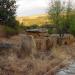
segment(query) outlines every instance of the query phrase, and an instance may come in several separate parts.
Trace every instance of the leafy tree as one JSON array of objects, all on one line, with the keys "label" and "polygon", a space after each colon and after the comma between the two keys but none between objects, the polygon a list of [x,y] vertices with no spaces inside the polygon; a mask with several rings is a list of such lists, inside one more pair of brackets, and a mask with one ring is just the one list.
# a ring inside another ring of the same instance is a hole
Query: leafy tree
[{"label": "leafy tree", "polygon": [[55,26],[56,24],[57,29],[57,33],[61,34],[59,35],[61,36],[63,24],[63,19],[61,18],[63,18],[62,14],[64,10],[64,6],[61,2],[60,0],[52,0],[51,3],[51,5],[50,5],[48,13],[51,20],[52,19]]},{"label": "leafy tree", "polygon": [[68,1],[67,5],[65,9],[67,11],[63,12],[65,13],[65,18],[63,19],[64,21],[64,25],[63,23],[64,27],[63,29],[67,34],[69,31],[69,29],[72,24],[72,18],[73,16],[72,15],[73,11],[72,6],[72,2],[69,0]]},{"label": "leafy tree", "polygon": [[71,23],[72,24],[71,20],[72,22],[72,2],[69,0],[68,1],[67,5],[66,6],[64,1],[62,4],[61,0],[52,0],[51,2],[51,6],[49,8],[49,12],[48,12],[50,19],[52,19],[54,24],[56,25],[57,29],[57,33],[61,34],[60,35],[60,36],[65,33],[67,33],[70,27]]},{"label": "leafy tree", "polygon": [[51,2],[51,6],[49,8],[49,12],[48,12],[50,19],[52,19],[55,26],[56,24],[57,30],[57,32],[60,36],[59,43],[61,46],[62,39],[64,35],[64,33],[68,33],[69,32],[74,35],[75,35],[75,14],[73,13],[72,2],[69,0],[68,1],[67,5],[65,5],[65,1],[63,4],[61,1],[62,0],[52,0]]},{"label": "leafy tree", "polygon": [[74,8],[71,14],[71,18],[69,30],[69,33],[73,34],[75,37],[75,10]]},{"label": "leafy tree", "polygon": [[15,19],[16,6],[16,1],[14,0],[0,0],[0,21],[1,21],[5,24],[3,25],[8,25],[12,27],[14,27],[16,22],[17,22]]}]

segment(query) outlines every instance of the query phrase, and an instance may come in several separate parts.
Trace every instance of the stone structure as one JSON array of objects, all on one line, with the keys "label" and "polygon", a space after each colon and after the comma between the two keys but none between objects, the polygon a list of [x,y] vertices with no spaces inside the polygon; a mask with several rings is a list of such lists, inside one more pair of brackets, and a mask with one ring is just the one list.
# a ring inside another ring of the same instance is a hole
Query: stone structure
[{"label": "stone structure", "polygon": [[30,29],[26,30],[26,34],[28,35],[32,35],[36,38],[43,37],[44,36],[48,36],[48,30],[45,28],[39,28],[35,29]]},{"label": "stone structure", "polygon": [[[8,54],[12,54],[12,53],[16,55],[17,55],[18,58],[25,58],[25,56],[30,56],[30,55],[35,53],[36,51],[36,45],[34,39],[32,35],[28,35],[20,34],[22,35],[15,36],[9,39],[2,40],[0,43],[1,43],[0,46],[1,51],[4,51],[1,53],[5,52],[3,53],[8,52]],[[8,51],[7,52],[7,50],[8,50]]]},{"label": "stone structure", "polygon": [[53,42],[49,36],[48,31],[46,28],[41,28],[39,29],[32,29],[26,30],[26,34],[28,35],[32,35],[34,38],[36,45],[37,50],[40,51],[46,51],[51,49],[53,45]]},{"label": "stone structure", "polygon": [[[52,47],[56,47],[56,46],[61,44],[62,45],[71,45],[75,40],[74,41],[75,38],[70,34],[64,34],[64,35],[61,39],[59,35],[60,34],[52,34],[50,35],[46,32],[45,31],[46,35],[45,36],[43,32],[39,32],[43,35],[37,35],[40,33],[35,31],[34,32],[33,34],[30,30],[28,33],[31,33],[27,35],[32,35],[34,37],[36,45],[37,50],[40,51],[38,50],[42,51],[46,51],[51,50]],[[35,38],[35,36],[36,36],[36,37]]]},{"label": "stone structure", "polygon": [[41,51],[47,51],[51,50],[51,49],[53,46],[53,41],[48,37],[43,37],[45,38],[40,38],[36,39],[35,37],[36,46],[38,51],[40,50]]}]

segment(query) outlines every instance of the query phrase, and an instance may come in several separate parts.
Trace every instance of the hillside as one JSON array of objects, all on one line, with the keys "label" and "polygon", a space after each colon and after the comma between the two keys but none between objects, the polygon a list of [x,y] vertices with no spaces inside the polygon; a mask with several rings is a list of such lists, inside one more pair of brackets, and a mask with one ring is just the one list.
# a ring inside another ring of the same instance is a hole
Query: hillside
[{"label": "hillside", "polygon": [[29,26],[34,24],[41,25],[48,23],[50,23],[52,22],[48,20],[48,15],[47,14],[43,14],[41,15],[29,16],[23,16],[15,18],[19,21],[19,22],[25,24],[23,25]]}]

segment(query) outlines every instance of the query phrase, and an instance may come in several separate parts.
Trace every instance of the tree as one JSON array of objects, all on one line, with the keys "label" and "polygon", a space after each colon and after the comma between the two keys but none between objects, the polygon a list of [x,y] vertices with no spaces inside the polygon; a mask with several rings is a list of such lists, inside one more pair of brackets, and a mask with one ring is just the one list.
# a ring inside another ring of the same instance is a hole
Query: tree
[{"label": "tree", "polygon": [[0,22],[3,21],[4,25],[8,25],[9,26],[14,27],[16,22],[17,22],[15,19],[16,6],[16,1],[14,0],[0,0]]},{"label": "tree", "polygon": [[48,14],[49,14],[50,19],[52,19],[54,24],[55,26],[56,24],[57,29],[57,33],[59,33],[61,37],[63,24],[63,19],[61,18],[63,18],[62,14],[64,10],[64,6],[61,2],[60,0],[52,0],[50,5],[51,5],[49,8]]},{"label": "tree", "polygon": [[75,37],[75,9],[73,9],[71,15],[70,27],[69,28],[69,33],[73,34]]},{"label": "tree", "polygon": [[49,12],[48,12],[50,19],[52,19],[54,24],[56,25],[57,29],[57,33],[59,33],[61,37],[61,34],[68,33],[69,31],[70,25],[72,24],[71,20],[72,22],[72,2],[69,0],[68,1],[67,5],[65,2],[61,2],[61,0],[52,0],[51,2],[51,6],[49,8]]},{"label": "tree", "polygon": [[[73,16],[75,17],[73,14],[72,3],[70,0],[68,0],[68,3],[65,5],[65,2],[62,3],[61,0],[52,0],[50,5],[52,5],[49,7],[49,11],[48,12],[50,19],[52,19],[53,20],[54,25],[56,25],[57,28],[57,32],[59,34],[60,37],[60,39],[59,39],[59,44],[61,44],[62,41],[62,39],[64,35],[64,33],[69,33],[69,32],[74,34],[75,31],[75,26],[74,25],[75,23],[74,21],[75,21],[75,18],[73,18]],[[74,27],[74,28],[73,28]]]},{"label": "tree", "polygon": [[72,14],[73,15],[72,2],[69,0],[68,1],[67,6],[65,8],[66,11],[64,12],[65,14],[64,18],[65,17],[63,20],[64,20],[64,26],[63,31],[64,29],[65,33],[68,33],[69,31],[69,29],[72,24],[72,16],[73,18]]}]

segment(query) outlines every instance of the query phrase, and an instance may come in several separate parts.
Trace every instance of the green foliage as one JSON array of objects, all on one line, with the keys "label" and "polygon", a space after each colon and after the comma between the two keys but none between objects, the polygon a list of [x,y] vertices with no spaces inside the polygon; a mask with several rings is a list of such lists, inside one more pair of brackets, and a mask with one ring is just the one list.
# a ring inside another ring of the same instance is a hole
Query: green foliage
[{"label": "green foliage", "polygon": [[17,34],[21,31],[21,26],[20,26],[18,21],[16,21],[16,25],[13,27],[8,25],[4,27],[6,28],[4,29],[6,33],[7,36],[11,36]]},{"label": "green foliage", "polygon": [[29,27],[32,29],[34,29],[40,27],[38,25],[34,24]]},{"label": "green foliage", "polygon": [[62,18],[64,17],[61,16],[63,11],[64,11],[64,6],[61,2],[60,0],[52,0],[51,6],[49,8],[49,13],[48,11],[49,17],[53,20],[54,26],[55,24],[57,28],[57,32],[60,33],[61,33],[62,30],[60,29],[62,29],[61,26],[63,23]]},{"label": "green foliage", "polygon": [[75,25],[71,25],[69,30],[71,34],[73,34],[75,37]]},{"label": "green foliage", "polygon": [[5,26],[5,31],[7,36],[11,36],[15,34],[18,34],[19,31],[16,27],[15,29],[11,27],[7,26]]},{"label": "green foliage", "polygon": [[48,29],[48,33],[51,34],[53,33],[53,30],[52,29]]},{"label": "green foliage", "polygon": [[[57,27],[57,33],[59,33],[59,34],[64,34],[64,33],[67,33],[71,31],[73,27],[74,24],[73,25],[74,21],[75,21],[72,15],[73,15],[73,11],[74,9],[72,8],[72,2],[70,0],[67,2],[67,5],[65,5],[65,2],[62,3],[62,1],[61,0],[52,0],[51,6],[49,7],[49,12],[48,12],[50,18],[53,20],[53,22],[56,26]],[[72,20],[73,19],[73,20]],[[73,20],[74,20],[74,21]],[[73,30],[74,30],[74,29]]]},{"label": "green foliage", "polygon": [[16,0],[0,0],[0,24],[2,22],[1,26],[2,25],[6,26],[5,27],[5,30],[6,34],[10,36],[11,35],[17,34],[20,30],[19,22],[15,19],[16,7]]},{"label": "green foliage", "polygon": [[74,9],[72,8],[72,4],[71,0],[69,0],[65,9],[66,9],[64,19],[63,17],[64,23],[63,21],[64,25],[63,23],[64,27],[64,31],[68,33],[69,33],[69,29],[72,24],[72,17],[73,13],[72,15]]},{"label": "green foliage", "polygon": [[69,32],[75,36],[75,10],[73,10],[71,15],[71,19],[70,24]]},{"label": "green foliage", "polygon": [[39,28],[39,26],[35,24],[30,26],[25,26],[26,29],[34,29]]},{"label": "green foliage", "polygon": [[16,8],[16,4],[15,6],[16,2],[15,0],[0,0],[0,21],[3,21],[4,24],[2,25],[7,25],[11,27],[14,27],[16,24],[15,16]]}]

